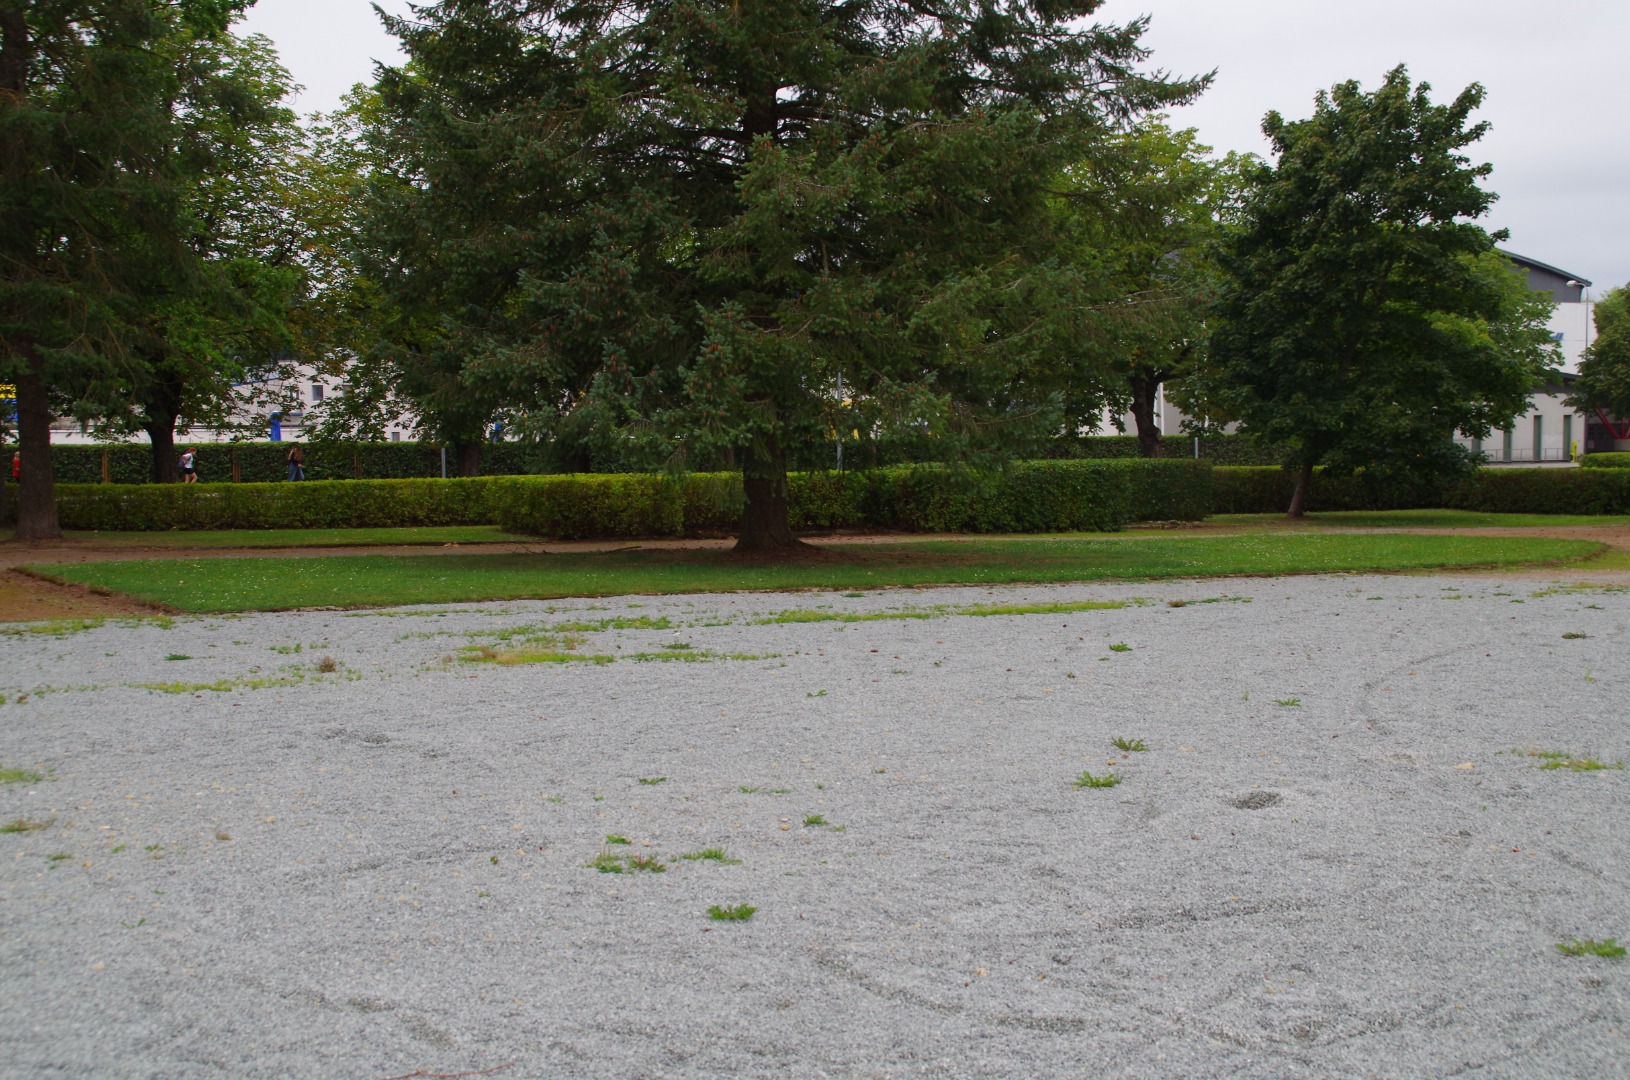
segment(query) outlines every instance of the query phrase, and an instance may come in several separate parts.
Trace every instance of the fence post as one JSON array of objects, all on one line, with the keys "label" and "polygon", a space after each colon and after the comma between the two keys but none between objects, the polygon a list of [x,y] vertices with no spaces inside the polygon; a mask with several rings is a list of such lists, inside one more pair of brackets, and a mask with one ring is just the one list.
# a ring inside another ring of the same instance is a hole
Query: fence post
[{"label": "fence post", "polygon": [[111,476],[109,451],[105,448],[101,451],[100,458],[100,463],[101,483],[106,484],[111,483]]}]

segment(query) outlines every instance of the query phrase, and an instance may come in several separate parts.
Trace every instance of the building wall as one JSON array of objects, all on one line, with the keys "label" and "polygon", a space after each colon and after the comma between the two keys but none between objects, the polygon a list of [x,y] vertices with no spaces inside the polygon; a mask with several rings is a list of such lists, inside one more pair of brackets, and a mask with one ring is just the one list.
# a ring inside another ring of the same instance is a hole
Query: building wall
[{"label": "building wall", "polygon": [[[247,439],[256,440],[305,441],[320,419],[324,405],[345,393],[345,382],[323,374],[307,364],[296,367],[290,379],[276,378],[234,384],[239,401],[233,412],[231,426],[215,428],[201,426],[177,427],[177,442],[216,443]],[[85,431],[73,419],[59,419],[52,424],[52,442],[65,445],[106,443],[110,440]],[[412,440],[415,436],[415,418],[405,413],[390,424],[386,437],[389,441]],[[127,442],[146,442],[145,433],[137,432],[123,439]]]},{"label": "building wall", "polygon": [[1564,464],[1572,461],[1574,446],[1581,454],[1585,451],[1586,416],[1564,405],[1565,389],[1554,387],[1530,396],[1531,408],[1506,431],[1493,431],[1488,439],[1478,441],[1457,435],[1457,442],[1486,454],[1490,464],[1520,463],[1525,464],[1543,463]]}]

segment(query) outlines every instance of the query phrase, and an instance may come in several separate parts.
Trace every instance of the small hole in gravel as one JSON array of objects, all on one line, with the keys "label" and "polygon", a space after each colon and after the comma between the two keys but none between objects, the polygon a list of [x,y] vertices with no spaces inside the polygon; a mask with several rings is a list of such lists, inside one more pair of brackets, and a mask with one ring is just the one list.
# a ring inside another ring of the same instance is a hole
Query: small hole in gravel
[{"label": "small hole in gravel", "polygon": [[1251,810],[1259,810],[1279,804],[1282,800],[1282,796],[1276,793],[1267,791],[1254,791],[1235,799],[1231,800],[1231,805],[1238,809]]}]

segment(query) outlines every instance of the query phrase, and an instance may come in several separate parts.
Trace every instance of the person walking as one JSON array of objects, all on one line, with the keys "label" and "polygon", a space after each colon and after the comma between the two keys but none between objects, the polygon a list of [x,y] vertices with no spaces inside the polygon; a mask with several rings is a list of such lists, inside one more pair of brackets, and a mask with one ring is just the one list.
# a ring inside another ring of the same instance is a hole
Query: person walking
[{"label": "person walking", "polygon": [[303,451],[299,444],[295,444],[288,453],[287,458],[288,469],[287,474],[287,481],[303,481],[305,477],[303,466]]},{"label": "person walking", "polygon": [[193,447],[187,449],[180,457],[179,464],[183,484],[195,484],[197,480],[196,462],[197,448]]}]

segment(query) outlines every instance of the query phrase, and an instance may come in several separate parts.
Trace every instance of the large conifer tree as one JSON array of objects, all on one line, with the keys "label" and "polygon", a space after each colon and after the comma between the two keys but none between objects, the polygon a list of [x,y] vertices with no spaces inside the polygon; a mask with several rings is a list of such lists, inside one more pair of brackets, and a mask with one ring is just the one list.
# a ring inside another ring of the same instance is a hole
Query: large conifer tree
[{"label": "large conifer tree", "polygon": [[142,361],[130,349],[139,332],[133,324],[147,296],[188,274],[192,258],[180,239],[181,199],[175,176],[162,168],[162,149],[173,128],[165,103],[176,97],[178,77],[172,52],[156,46],[169,39],[216,35],[243,3],[233,0],[0,0],[0,380],[16,384],[22,479],[17,538],[30,541],[59,537],[48,430],[53,415],[132,377]]},{"label": "large conifer tree", "polygon": [[1064,396],[1081,388],[1078,366],[1059,362],[1092,295],[1058,226],[1056,179],[1137,114],[1193,96],[1202,84],[1140,73],[1142,25],[1084,25],[1101,0],[447,0],[389,24],[411,59],[381,77],[384,121],[373,136],[392,167],[379,176],[366,243],[395,315],[386,335],[397,368],[427,386],[429,411],[472,421],[505,406],[524,408],[537,431],[575,424],[677,463],[727,453],[741,466],[746,499],[739,548],[791,547],[785,478],[789,447],[850,425],[837,387],[866,404],[870,423],[935,439],[947,458],[1017,453],[1060,430]]}]

